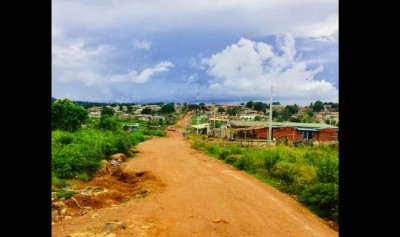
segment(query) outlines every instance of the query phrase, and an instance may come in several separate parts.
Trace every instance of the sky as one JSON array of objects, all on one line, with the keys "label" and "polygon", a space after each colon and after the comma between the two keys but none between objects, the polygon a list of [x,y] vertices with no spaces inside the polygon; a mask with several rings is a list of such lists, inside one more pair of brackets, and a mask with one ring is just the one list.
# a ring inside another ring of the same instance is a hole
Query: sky
[{"label": "sky", "polygon": [[80,0],[52,0],[52,97],[94,102],[141,103],[159,102],[190,103],[229,103],[246,102],[250,100],[268,102],[272,86],[273,101],[289,104],[307,105],[318,100],[326,102],[338,102],[338,0],[200,0],[196,1],[178,0],[98,0],[94,1]]}]

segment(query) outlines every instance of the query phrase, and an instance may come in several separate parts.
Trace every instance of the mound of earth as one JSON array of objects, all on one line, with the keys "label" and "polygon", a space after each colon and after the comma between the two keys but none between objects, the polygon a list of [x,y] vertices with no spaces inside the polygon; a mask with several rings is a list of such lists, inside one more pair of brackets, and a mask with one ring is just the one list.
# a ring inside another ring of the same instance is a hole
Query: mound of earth
[{"label": "mound of earth", "polygon": [[70,198],[65,200],[58,200],[53,197],[52,208],[52,221],[56,222],[76,216],[84,215],[92,210],[106,207],[115,206],[132,198],[144,198],[148,193],[158,189],[164,185],[161,182],[147,171],[134,171],[126,169],[126,163],[122,163],[114,166],[110,161],[119,159],[126,161],[126,156],[121,153],[111,156],[114,158],[109,161],[104,160],[102,166],[96,173],[93,179],[88,182],[77,181],[75,185],[69,187],[68,190],[76,192],[77,193]]}]

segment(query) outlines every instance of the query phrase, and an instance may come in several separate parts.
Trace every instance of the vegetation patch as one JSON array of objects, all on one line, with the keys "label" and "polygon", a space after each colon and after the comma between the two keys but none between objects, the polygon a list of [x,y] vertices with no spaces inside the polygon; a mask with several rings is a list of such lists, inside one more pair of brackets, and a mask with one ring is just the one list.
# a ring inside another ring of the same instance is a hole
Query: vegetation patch
[{"label": "vegetation patch", "polygon": [[289,194],[307,207],[316,214],[322,217],[338,223],[338,168],[339,164],[338,143],[326,144],[322,143],[313,147],[307,146],[292,147],[280,146],[272,147],[259,150],[241,147],[233,143],[224,143],[216,144],[211,141],[207,141],[196,135],[190,135],[189,138],[193,148],[204,152],[208,155],[219,159],[241,170],[248,172],[263,182],[267,183]]}]

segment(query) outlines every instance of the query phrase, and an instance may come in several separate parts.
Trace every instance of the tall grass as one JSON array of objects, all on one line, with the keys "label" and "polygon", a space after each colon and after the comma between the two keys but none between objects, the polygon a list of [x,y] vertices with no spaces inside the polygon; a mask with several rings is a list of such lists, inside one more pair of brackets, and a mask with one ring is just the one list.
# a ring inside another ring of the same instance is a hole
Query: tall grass
[{"label": "tall grass", "polygon": [[87,128],[89,129],[82,129],[73,133],[62,131],[52,131],[52,175],[54,180],[61,184],[60,179],[70,179],[75,178],[83,180],[89,180],[91,176],[101,165],[101,160],[106,159],[111,155],[119,152],[129,155],[129,149],[140,142],[144,140],[143,132],[139,130],[132,133],[122,131],[120,132],[115,132],[98,130]]},{"label": "tall grass", "polygon": [[305,146],[293,147],[279,146],[261,150],[254,150],[250,148],[244,148],[234,144],[224,144],[223,146],[216,144],[212,144],[204,141],[192,140],[192,148],[203,151],[209,155],[219,159],[251,174],[287,193],[293,195],[302,203],[306,205],[309,209],[322,217],[338,222],[338,164],[339,166],[338,144],[321,144],[313,147]]}]

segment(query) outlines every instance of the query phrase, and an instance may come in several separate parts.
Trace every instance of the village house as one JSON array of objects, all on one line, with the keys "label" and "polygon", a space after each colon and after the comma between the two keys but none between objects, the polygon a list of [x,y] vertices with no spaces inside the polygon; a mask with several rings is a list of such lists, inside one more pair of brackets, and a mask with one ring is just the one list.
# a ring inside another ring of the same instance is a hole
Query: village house
[{"label": "village house", "polygon": [[[331,125],[320,123],[302,123],[280,122],[272,122],[272,138],[275,139],[286,136],[289,141],[298,140],[327,141],[338,141],[339,133],[339,128]],[[228,123],[234,132],[234,137],[246,139],[267,139],[268,137],[269,126],[268,122],[252,121],[229,121]]]}]

